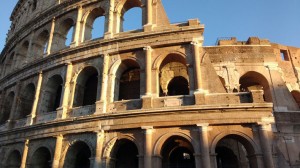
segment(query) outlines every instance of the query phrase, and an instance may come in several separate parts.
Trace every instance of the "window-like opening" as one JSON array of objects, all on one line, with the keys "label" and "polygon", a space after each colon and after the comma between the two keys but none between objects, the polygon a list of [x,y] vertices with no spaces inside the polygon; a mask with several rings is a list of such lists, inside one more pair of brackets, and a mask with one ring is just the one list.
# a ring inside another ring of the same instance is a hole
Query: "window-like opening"
[{"label": "window-like opening", "polygon": [[98,73],[96,69],[92,67],[86,67],[86,68],[82,70],[78,76],[76,84],[75,97],[73,105],[75,107],[81,106],[92,105],[96,102],[97,97],[98,77]]},{"label": "window-like opening", "polygon": [[181,76],[176,76],[178,77],[175,77],[169,82],[168,87],[168,93],[166,93],[170,96],[181,95],[189,95],[189,87],[188,82],[185,78]]},{"label": "window-like opening", "polygon": [[35,93],[35,87],[33,83],[27,85],[22,93],[21,93],[18,111],[17,118],[18,119],[26,118],[27,116],[27,115],[31,114],[32,106],[34,101]]},{"label": "window-like opening", "polygon": [[124,60],[119,67],[117,71],[116,83],[115,90],[116,96],[115,94],[115,99],[118,100],[138,99],[140,98],[140,68],[137,62],[136,62],[132,60]]},{"label": "window-like opening", "polygon": [[176,54],[169,54],[162,62],[160,66],[159,80],[160,84],[160,96],[164,96],[185,95],[189,95],[189,89],[190,91],[189,84],[189,80],[188,71],[185,60],[184,58]]},{"label": "window-like opening", "polygon": [[142,4],[140,0],[127,0],[120,10],[119,11],[121,14],[118,19],[118,23],[119,27],[117,27],[117,32],[121,32],[129,30],[137,29],[141,29],[142,27],[145,23],[143,23],[143,10]]},{"label": "window-like opening", "polygon": [[267,79],[262,75],[256,72],[252,71],[248,72],[241,77],[239,81],[240,85],[240,91],[243,92],[251,92],[251,90],[261,90],[263,91],[263,95],[264,101],[268,102],[272,102],[272,98]]},{"label": "window-like opening", "polygon": [[46,30],[45,30],[39,34],[34,45],[34,47],[35,55],[40,56],[47,52],[47,49],[49,37],[49,32]]},{"label": "window-like opening", "polygon": [[7,161],[6,159],[6,167],[9,168],[19,168],[21,165],[21,155],[19,151],[16,150],[12,152],[9,154]]},{"label": "window-like opening", "polygon": [[219,80],[220,80],[225,90],[226,91],[227,91],[225,79],[223,77],[219,76]]},{"label": "window-like opening", "polygon": [[85,28],[84,40],[96,39],[97,38],[103,37],[104,34],[105,24],[104,10],[100,8],[95,8],[97,9],[92,10],[88,17],[86,21]]},{"label": "window-like opening", "polygon": [[63,167],[66,168],[72,167],[73,168],[88,168],[90,167],[90,163],[91,153],[89,146],[85,143],[80,141],[81,142],[77,142],[70,147],[67,153],[64,165]]},{"label": "window-like opening", "polygon": [[281,60],[285,61],[289,61],[288,51],[286,50],[280,50],[280,52]]},{"label": "window-like opening", "polygon": [[37,149],[34,153],[31,159],[30,164],[32,167],[47,168],[51,168],[52,163],[51,154],[49,150],[45,147],[40,147],[42,148]]},{"label": "window-like opening", "polygon": [[124,14],[123,21],[123,25],[121,31],[128,31],[132,30],[141,29],[142,27],[142,9],[139,7],[135,7],[129,10]]},{"label": "window-like opening", "polygon": [[42,103],[42,108],[44,108],[40,111],[44,112],[47,112],[56,111],[56,109],[60,106],[61,96],[63,81],[63,80],[60,75],[55,75],[49,79],[46,85],[46,87],[44,91]]},{"label": "window-like opening", "polygon": [[[228,135],[222,139],[218,142],[215,149],[215,153],[217,154],[216,158],[217,166],[219,168],[231,168],[250,167],[257,167],[257,158],[252,154],[254,154],[254,149],[250,143],[245,139],[239,136],[233,135]],[[254,156],[254,157],[247,158],[249,157],[247,156]]]},{"label": "window-like opening", "polygon": [[66,34],[65,46],[70,46],[73,41],[74,27],[71,27],[68,31],[67,36]]},{"label": "window-like opening", "polygon": [[138,156],[139,155],[138,150],[136,146],[132,141],[123,139],[117,141],[116,144],[113,149],[113,153],[114,153],[112,157],[116,158],[115,163],[114,163],[116,168],[137,168],[139,167],[139,163]]},{"label": "window-like opening", "polygon": [[53,40],[55,43],[54,42],[52,46],[51,44],[51,51],[57,51],[62,49],[66,47],[66,46],[70,46],[70,45],[73,41],[74,32],[75,22],[71,19],[69,18],[63,21],[58,24],[58,28],[54,29],[57,31],[54,34]]},{"label": "window-like opening", "polygon": [[167,168],[195,168],[195,164],[194,151],[193,147],[189,141],[184,138],[177,136],[173,136],[168,139],[164,144],[162,148],[162,154],[161,152],[162,160],[162,167]]},{"label": "window-like opening", "polygon": [[9,116],[11,112],[12,106],[14,99],[15,95],[14,92],[10,92],[8,96],[6,97],[4,107],[0,117],[0,124],[4,124],[9,118]]},{"label": "window-like opening", "polygon": [[32,11],[35,11],[37,7],[37,0],[33,0],[32,7]]}]

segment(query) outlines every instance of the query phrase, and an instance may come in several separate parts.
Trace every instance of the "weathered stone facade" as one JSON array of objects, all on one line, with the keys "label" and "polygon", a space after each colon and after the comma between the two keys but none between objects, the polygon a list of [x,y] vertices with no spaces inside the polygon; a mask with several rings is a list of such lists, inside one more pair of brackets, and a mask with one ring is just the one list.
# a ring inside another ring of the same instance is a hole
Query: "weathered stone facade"
[{"label": "weathered stone facade", "polygon": [[[143,168],[192,167],[203,168],[231,167],[252,168],[290,168],[300,167],[300,115],[299,111],[300,99],[300,61],[300,49],[271,43],[267,40],[251,37],[246,41],[238,41],[234,38],[220,39],[217,46],[202,46],[204,27],[198,20],[189,20],[184,23],[170,24],[160,0],[28,0],[19,0],[11,16],[12,24],[5,47],[1,54],[0,103],[0,167],[47,167],[60,168],[64,167]],[[123,32],[123,15],[134,6],[142,9],[142,28],[134,31]],[[105,17],[103,38],[92,39],[93,22],[99,17]],[[65,43],[69,30],[74,30],[71,45]]]}]

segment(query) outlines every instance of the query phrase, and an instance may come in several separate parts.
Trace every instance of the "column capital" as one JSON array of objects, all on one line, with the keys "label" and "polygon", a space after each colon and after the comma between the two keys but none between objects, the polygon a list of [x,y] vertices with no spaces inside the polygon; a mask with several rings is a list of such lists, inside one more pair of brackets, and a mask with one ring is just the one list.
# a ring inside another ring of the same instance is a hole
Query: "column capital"
[{"label": "column capital", "polygon": [[209,124],[207,123],[200,123],[195,125],[200,129],[198,130],[202,132],[203,131],[208,131]]},{"label": "column capital", "polygon": [[201,47],[202,45],[202,43],[197,41],[191,41],[191,43],[190,44],[194,46]]},{"label": "column capital", "polygon": [[152,47],[150,46],[146,46],[142,48],[144,49],[142,50],[147,51],[152,51]]},{"label": "column capital", "polygon": [[262,122],[258,122],[257,124],[259,128],[259,130],[266,131],[271,131],[271,124],[270,123]]},{"label": "column capital", "polygon": [[153,126],[142,126],[141,129],[145,131],[145,134],[152,134],[153,132]]}]

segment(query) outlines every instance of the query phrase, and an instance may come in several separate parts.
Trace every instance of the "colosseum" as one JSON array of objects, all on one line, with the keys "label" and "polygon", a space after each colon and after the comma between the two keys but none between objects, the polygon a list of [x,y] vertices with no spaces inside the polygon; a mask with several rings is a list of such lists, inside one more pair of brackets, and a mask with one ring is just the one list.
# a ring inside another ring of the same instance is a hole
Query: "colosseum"
[{"label": "colosseum", "polygon": [[[255,37],[251,37],[246,41],[238,41],[235,37],[219,39],[215,46],[203,46],[204,25],[195,18],[184,22],[171,24],[160,0],[19,0],[11,15],[12,24],[7,37],[7,41],[0,58],[0,167],[7,168],[194,168],[300,168],[300,115],[299,111],[300,99],[300,48],[286,46]],[[136,7],[141,10],[142,28],[131,31],[123,31],[124,13]],[[103,32],[96,39],[92,34],[94,23],[97,18],[104,19]],[[70,30],[72,37],[68,38]]]}]

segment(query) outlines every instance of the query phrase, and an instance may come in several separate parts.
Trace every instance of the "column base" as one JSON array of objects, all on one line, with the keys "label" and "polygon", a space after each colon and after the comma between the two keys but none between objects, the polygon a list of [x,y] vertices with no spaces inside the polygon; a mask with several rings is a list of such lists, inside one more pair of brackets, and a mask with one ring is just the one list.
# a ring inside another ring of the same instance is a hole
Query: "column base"
[{"label": "column base", "polygon": [[206,104],[205,101],[205,92],[203,91],[196,91],[194,92],[195,100],[195,105],[205,105]]},{"label": "column base", "polygon": [[101,114],[106,113],[107,108],[106,107],[107,103],[103,101],[98,101],[94,104],[96,105],[95,114],[94,112],[95,116],[97,114]]},{"label": "column base", "polygon": [[151,95],[144,95],[146,96],[142,96],[142,109],[148,109],[153,107],[153,103],[152,99],[153,99]]},{"label": "column base", "polygon": [[111,32],[105,32],[104,35],[104,39],[108,39],[113,38],[113,33]]},{"label": "column base", "polygon": [[154,26],[152,25],[154,24],[147,24],[143,26],[144,30],[144,32],[148,32],[152,31]]},{"label": "column base", "polygon": [[56,109],[57,111],[57,115],[56,119],[63,119],[67,118],[67,108],[65,107],[60,107]]},{"label": "column base", "polygon": [[33,125],[35,122],[36,124],[36,116],[33,117],[32,115],[28,115],[27,118],[26,126]]}]

